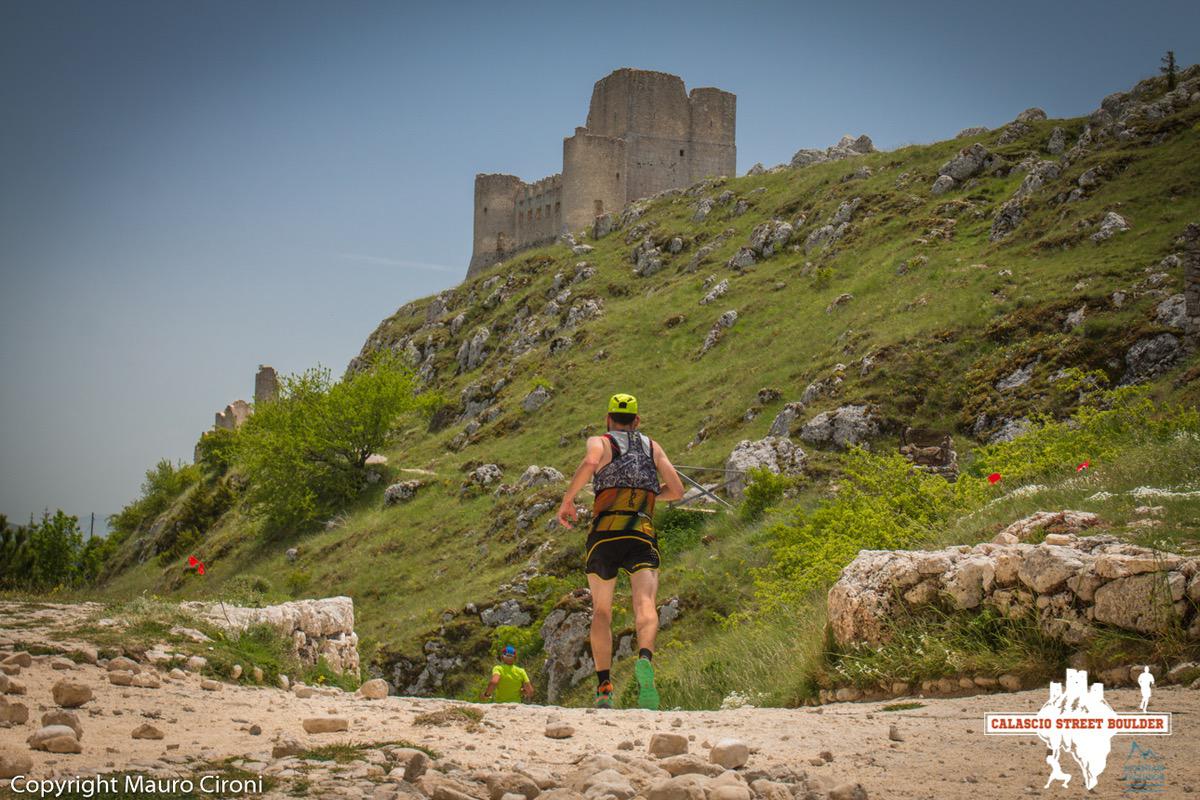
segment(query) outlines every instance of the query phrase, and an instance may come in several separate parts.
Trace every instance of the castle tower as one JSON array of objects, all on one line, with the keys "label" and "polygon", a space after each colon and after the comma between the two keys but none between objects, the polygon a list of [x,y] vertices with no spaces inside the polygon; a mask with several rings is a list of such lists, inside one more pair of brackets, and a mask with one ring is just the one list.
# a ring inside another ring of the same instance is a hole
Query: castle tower
[{"label": "castle tower", "polygon": [[620,211],[627,203],[669,189],[688,186],[708,176],[736,174],[736,96],[717,88],[697,88],[688,93],[681,78],[666,73],[622,68],[595,82],[585,126],[563,141],[563,173],[527,185],[511,175],[476,175],[474,246],[467,277],[471,277],[518,250],[547,243],[564,231],[578,231],[589,227],[597,215]]}]

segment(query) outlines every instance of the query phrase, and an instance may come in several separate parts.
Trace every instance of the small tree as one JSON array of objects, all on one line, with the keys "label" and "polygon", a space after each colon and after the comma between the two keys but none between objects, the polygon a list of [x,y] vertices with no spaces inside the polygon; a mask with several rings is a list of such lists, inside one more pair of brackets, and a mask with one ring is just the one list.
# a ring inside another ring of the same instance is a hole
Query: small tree
[{"label": "small tree", "polygon": [[1167,90],[1172,91],[1176,88],[1177,82],[1177,71],[1174,50],[1168,50],[1166,54],[1161,60],[1163,66],[1160,67],[1160,72],[1166,75],[1167,81]]},{"label": "small tree", "polygon": [[32,572],[29,583],[38,588],[47,589],[60,585],[72,583],[77,577],[79,556],[83,548],[83,541],[77,518],[58,510],[54,515],[44,514],[42,522],[30,532],[29,548],[32,559]]},{"label": "small tree", "polygon": [[235,459],[248,481],[246,496],[251,511],[265,518],[269,527],[276,530],[307,526],[337,510],[358,494],[366,483],[366,458],[390,442],[393,425],[402,414],[426,410],[430,402],[415,394],[416,378],[392,353],[377,356],[366,369],[333,383],[328,369],[319,367],[282,379],[278,401],[261,405],[237,433]]}]

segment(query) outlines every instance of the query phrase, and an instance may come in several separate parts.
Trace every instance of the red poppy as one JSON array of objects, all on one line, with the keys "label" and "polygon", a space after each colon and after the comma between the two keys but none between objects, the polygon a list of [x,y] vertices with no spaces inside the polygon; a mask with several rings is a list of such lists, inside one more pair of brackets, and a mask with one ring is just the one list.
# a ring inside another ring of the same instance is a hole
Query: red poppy
[{"label": "red poppy", "polygon": [[197,558],[193,555],[188,557],[188,566],[194,568],[199,563]]},{"label": "red poppy", "polygon": [[1082,472],[1090,467],[1090,460],[1085,460],[1077,466],[1076,471],[1078,472]]},{"label": "red poppy", "polygon": [[197,568],[197,575],[205,575],[205,567],[203,563],[198,563]]},{"label": "red poppy", "polygon": [[993,485],[1001,480],[1001,475],[998,473],[992,473],[987,476],[988,482]]}]

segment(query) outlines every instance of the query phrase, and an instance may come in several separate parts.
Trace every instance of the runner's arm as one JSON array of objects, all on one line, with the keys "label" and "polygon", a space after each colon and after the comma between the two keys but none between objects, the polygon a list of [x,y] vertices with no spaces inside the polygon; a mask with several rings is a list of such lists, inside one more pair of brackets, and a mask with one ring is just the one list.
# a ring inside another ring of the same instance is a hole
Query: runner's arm
[{"label": "runner's arm", "polygon": [[524,696],[526,700],[531,700],[534,694],[534,688],[530,681],[526,680],[522,687],[522,691]]},{"label": "runner's arm", "polygon": [[575,527],[569,522],[578,519],[574,504],[575,497],[591,478],[598,467],[603,454],[603,442],[602,437],[589,437],[585,456],[574,474],[561,502],[558,514],[558,523],[569,529]]},{"label": "runner's arm", "polygon": [[500,675],[494,672],[488,685],[481,694],[481,699],[485,700],[490,699],[495,690],[500,680]]},{"label": "runner's arm", "polygon": [[655,465],[666,486],[666,490],[659,493],[656,500],[662,502],[672,501],[682,499],[685,492],[682,482],[677,472],[671,463],[661,445],[654,448],[655,456]]}]

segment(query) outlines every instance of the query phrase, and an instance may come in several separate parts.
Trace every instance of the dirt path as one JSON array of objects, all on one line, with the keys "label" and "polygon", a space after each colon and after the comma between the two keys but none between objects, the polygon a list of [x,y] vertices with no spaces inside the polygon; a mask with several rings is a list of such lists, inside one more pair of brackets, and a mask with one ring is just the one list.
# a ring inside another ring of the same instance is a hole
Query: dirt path
[{"label": "dirt path", "polygon": [[[199,675],[163,679],[160,689],[112,686],[102,666],[80,664],[69,670],[53,669],[54,656],[37,656],[14,677],[25,686],[25,694],[3,696],[28,707],[29,722],[0,728],[0,752],[32,757],[34,777],[75,777],[123,768],[186,775],[228,758],[251,772],[275,775],[279,783],[267,795],[286,798],[302,784],[313,797],[389,798],[414,786],[385,778],[398,763],[385,748],[364,748],[349,764],[271,757],[276,740],[295,739],[308,748],[340,742],[373,743],[408,741],[438,752],[433,765],[469,786],[490,771],[522,769],[546,783],[569,781],[579,759],[598,754],[646,757],[649,740],[656,731],[683,734],[689,739],[688,751],[708,759],[710,744],[727,737],[742,739],[752,750],[742,774],[807,775],[800,783],[819,797],[842,783],[860,783],[871,798],[925,798],[947,800],[1036,795],[1067,798],[1085,795],[1075,764],[1064,756],[1063,768],[1077,776],[1069,788],[1042,789],[1047,777],[1046,748],[1036,738],[983,736],[983,717],[988,711],[1035,711],[1046,701],[1046,690],[951,699],[927,699],[919,709],[883,713],[883,703],[835,704],[817,708],[681,712],[611,711],[534,706],[467,706],[485,712],[481,724],[471,727],[467,718],[441,726],[417,725],[418,715],[463,705],[448,701],[397,697],[369,700],[328,688],[307,699],[277,688],[256,688],[222,684],[218,691],[201,690]],[[1166,783],[1162,798],[1184,797],[1200,789],[1200,691],[1166,686],[1155,692],[1151,710],[1173,712],[1174,735],[1136,739],[1162,756]],[[30,751],[25,739],[39,728],[42,714],[57,709],[51,687],[63,678],[90,686],[95,697],[76,710],[83,729],[79,755]],[[1123,797],[1122,767],[1134,737],[1115,737],[1107,766],[1091,798]],[[304,718],[339,716],[350,722],[346,733],[305,734]],[[1118,711],[1135,711],[1140,698],[1136,690],[1108,690],[1105,698]],[[569,739],[550,739],[543,734],[552,719],[575,728]],[[132,730],[147,722],[164,732],[162,740],[132,739]],[[655,800],[652,779],[633,784],[640,794]],[[0,619],[0,649],[13,636]],[[901,741],[888,738],[894,724]]]}]

